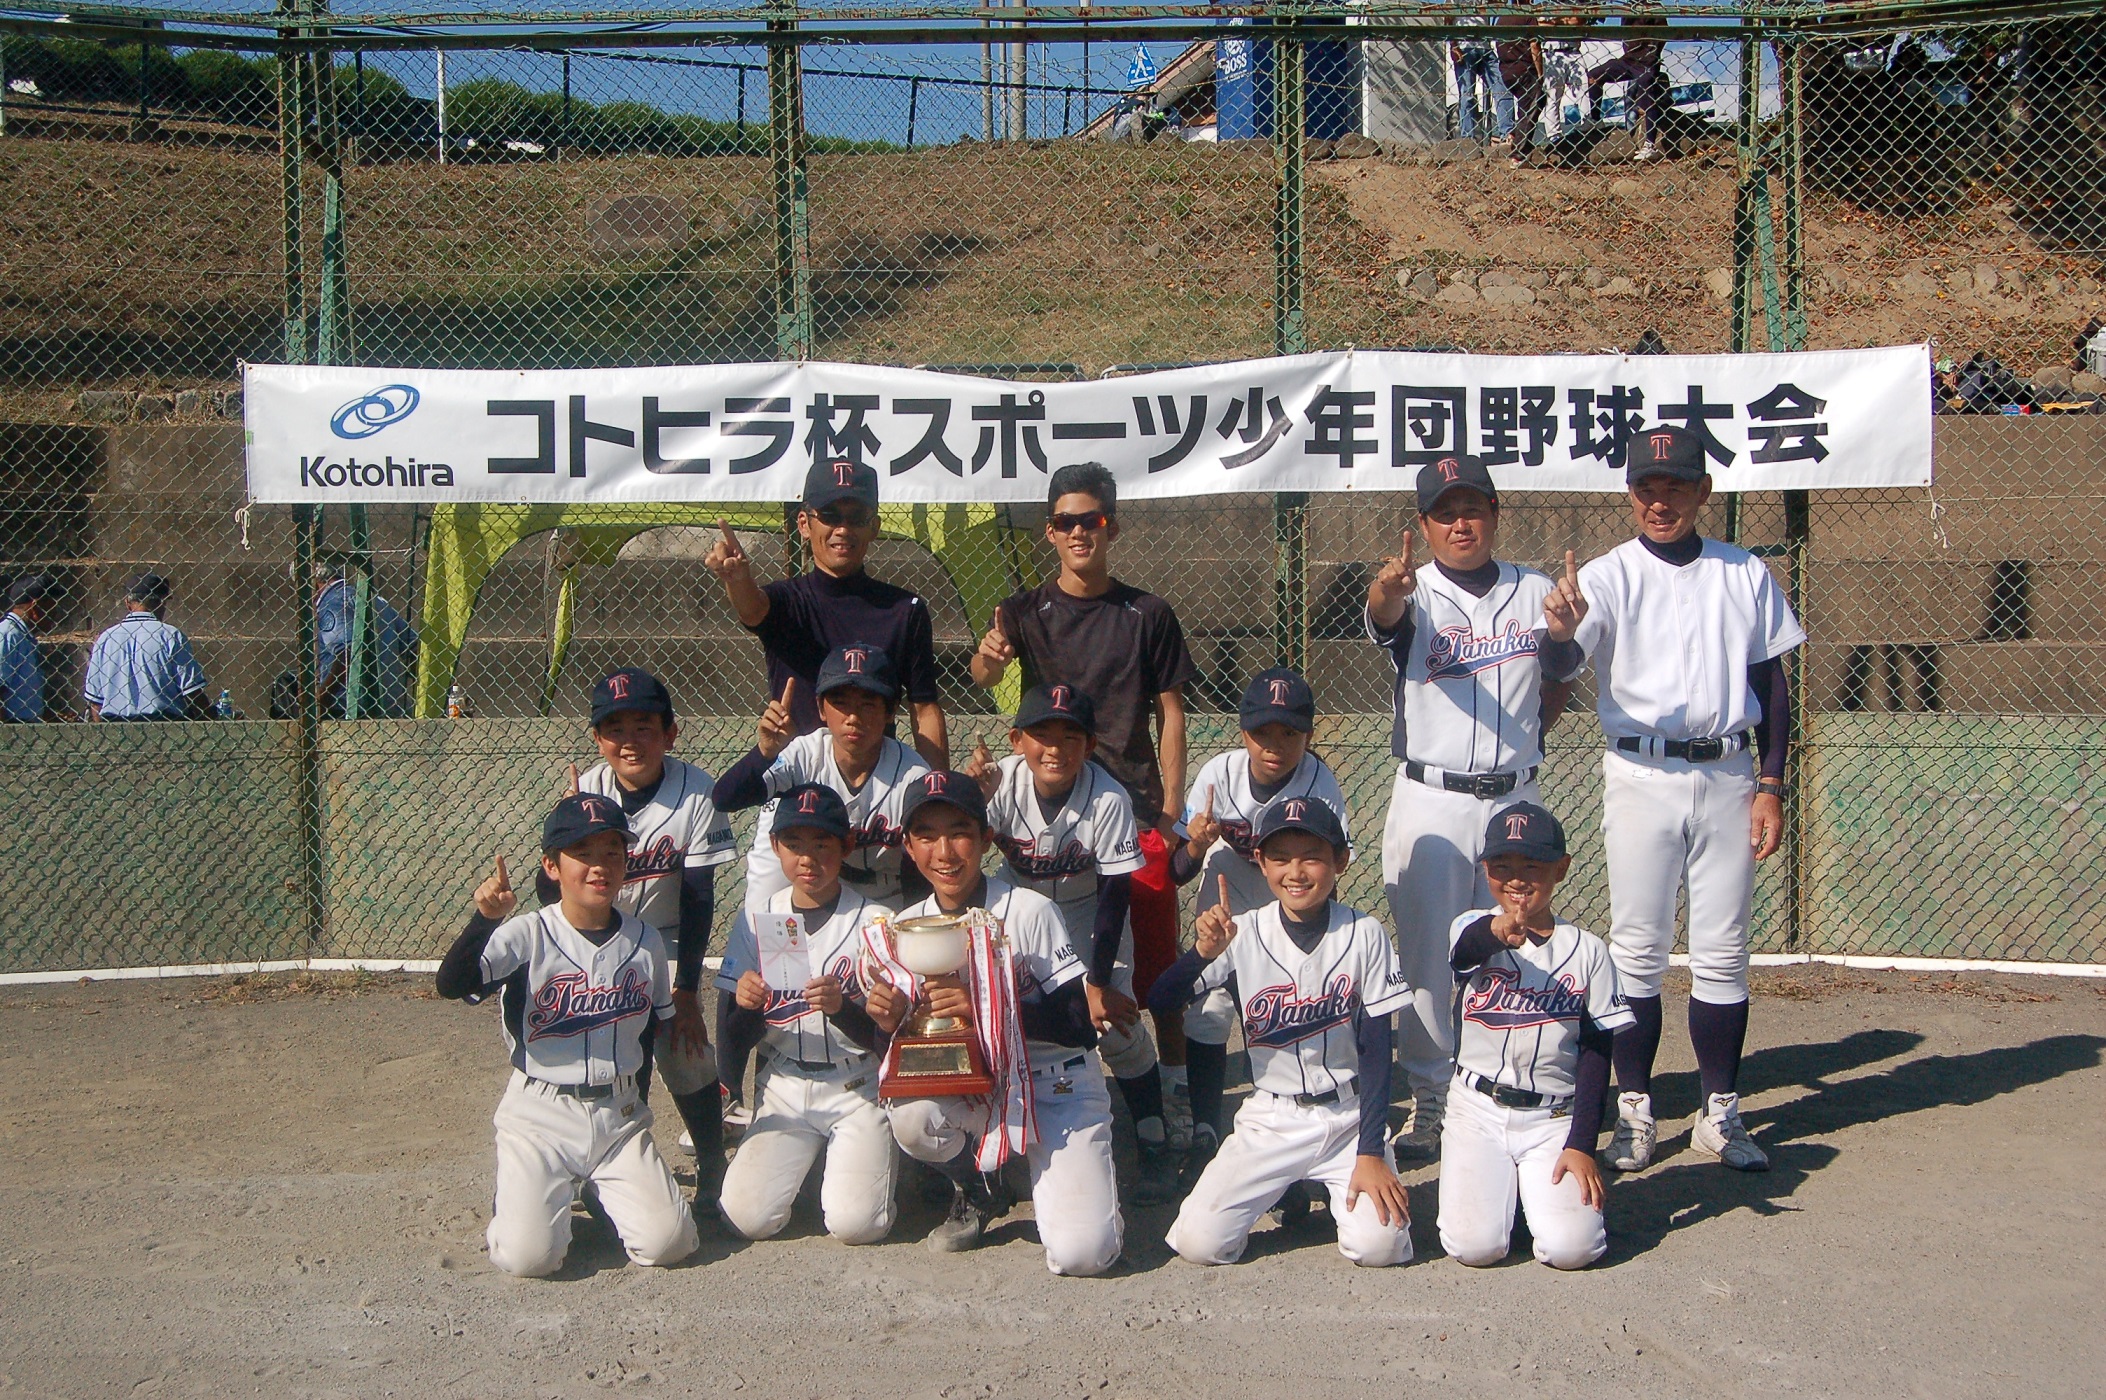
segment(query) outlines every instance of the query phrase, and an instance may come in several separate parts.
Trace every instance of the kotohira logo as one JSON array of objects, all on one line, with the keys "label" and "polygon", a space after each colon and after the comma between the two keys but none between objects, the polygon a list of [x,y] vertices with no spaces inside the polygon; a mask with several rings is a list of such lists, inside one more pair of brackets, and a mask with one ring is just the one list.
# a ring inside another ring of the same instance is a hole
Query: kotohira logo
[{"label": "kotohira logo", "polygon": [[338,437],[349,440],[360,440],[374,435],[387,427],[408,417],[418,406],[421,396],[415,387],[405,384],[386,385],[342,406],[332,415],[331,428]]},{"label": "kotohira logo", "polygon": [[299,481],[302,488],[390,487],[451,487],[455,485],[454,471],[449,463],[425,461],[414,457],[398,459],[391,455],[381,460],[361,460],[354,456],[339,460],[322,455],[300,457]]}]

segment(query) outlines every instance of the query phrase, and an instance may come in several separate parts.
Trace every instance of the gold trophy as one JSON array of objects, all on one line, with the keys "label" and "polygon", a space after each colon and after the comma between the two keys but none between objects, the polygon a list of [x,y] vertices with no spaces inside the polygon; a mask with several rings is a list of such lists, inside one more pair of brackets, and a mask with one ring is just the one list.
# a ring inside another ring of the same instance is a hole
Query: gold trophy
[{"label": "gold trophy", "polygon": [[[957,1019],[931,1016],[917,1006],[893,1036],[881,1070],[879,1090],[882,1099],[902,1099],[989,1095],[995,1088],[974,1030]],[[966,913],[891,920],[886,924],[892,956],[903,968],[922,977],[950,975],[966,965],[970,952],[971,914]]]}]

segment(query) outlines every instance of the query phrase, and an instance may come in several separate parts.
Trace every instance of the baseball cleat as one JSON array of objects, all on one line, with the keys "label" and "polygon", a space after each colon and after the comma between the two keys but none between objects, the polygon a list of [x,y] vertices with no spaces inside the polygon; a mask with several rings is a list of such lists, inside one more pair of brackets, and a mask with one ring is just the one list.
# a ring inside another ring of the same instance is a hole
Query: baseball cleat
[{"label": "baseball cleat", "polygon": [[1218,1152],[1219,1138],[1213,1124],[1199,1124],[1194,1128],[1192,1145],[1186,1154],[1179,1176],[1180,1195],[1189,1195],[1207,1166]]},{"label": "baseball cleat", "polygon": [[1629,1172],[1643,1170],[1652,1163],[1657,1143],[1657,1130],[1649,1094],[1624,1093],[1617,1097],[1617,1123],[1604,1159],[1616,1171]]},{"label": "baseball cleat", "polygon": [[1164,1119],[1169,1149],[1175,1153],[1184,1153],[1192,1147],[1194,1127],[1188,1084],[1179,1082],[1165,1084],[1164,1107]]},{"label": "baseball cleat", "polygon": [[695,1153],[695,1145],[691,1131],[683,1129],[678,1138],[677,1145],[680,1150],[692,1157]]},{"label": "baseball cleat", "polygon": [[1297,1181],[1285,1189],[1273,1208],[1283,1230],[1295,1230],[1313,1224],[1318,1205],[1318,1201],[1308,1182]]},{"label": "baseball cleat", "polygon": [[1398,1161],[1422,1161],[1439,1157],[1441,1131],[1445,1113],[1445,1099],[1436,1092],[1421,1089],[1414,1092],[1414,1106],[1409,1126],[1392,1140],[1392,1149]]},{"label": "baseball cleat", "polygon": [[1716,1156],[1728,1167],[1742,1171],[1766,1171],[1770,1167],[1767,1155],[1750,1137],[1739,1114],[1737,1093],[1709,1095],[1705,1109],[1696,1115],[1692,1131],[1692,1146]]},{"label": "baseball cleat", "polygon": [[1168,1204],[1178,1199],[1177,1171],[1168,1143],[1153,1143],[1143,1140],[1138,1143],[1139,1178],[1132,1194],[1133,1205],[1144,1208]]},{"label": "baseball cleat", "polygon": [[971,1185],[954,1185],[952,1203],[947,1217],[925,1237],[925,1243],[933,1252],[944,1253],[964,1252],[978,1245],[995,1213],[995,1202],[983,1179],[975,1176]]}]

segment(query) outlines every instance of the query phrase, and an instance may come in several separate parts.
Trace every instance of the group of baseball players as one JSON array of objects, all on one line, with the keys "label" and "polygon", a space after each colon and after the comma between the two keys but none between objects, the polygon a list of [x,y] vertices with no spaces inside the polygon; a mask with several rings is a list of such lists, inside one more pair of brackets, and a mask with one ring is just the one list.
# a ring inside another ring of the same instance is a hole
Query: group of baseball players
[{"label": "group of baseball players", "polygon": [[[524,913],[501,857],[437,975],[444,997],[498,998],[513,1071],[495,1119],[498,1166],[488,1249],[506,1272],[539,1276],[562,1266],[575,1204],[604,1215],[638,1264],[675,1263],[714,1229],[762,1240],[782,1231],[814,1168],[826,1231],[848,1244],[876,1242],[892,1231],[904,1155],[950,1203],[927,1243],[943,1253],[971,1248],[1026,1190],[1050,1270],[1085,1277],[1113,1268],[1124,1246],[1108,1072],[1132,1122],[1132,1207],[1178,1205],[1167,1243],[1193,1263],[1232,1264],[1267,1211],[1300,1223],[1326,1204],[1345,1258],[1372,1267],[1411,1258],[1407,1204],[1396,1161],[1438,1159],[1440,1245],[1469,1266],[1507,1256],[1518,1202],[1542,1263],[1581,1269],[1607,1250],[1599,1134],[1613,1106],[1607,1168],[1643,1170],[1658,1142],[1650,1087],[1679,898],[1686,892],[1691,993],[1687,1017],[1703,1092],[1691,1144],[1739,1171],[1768,1165],[1738,1113],[1753,872],[1780,842],[1791,700],[1782,658],[1805,637],[1762,561],[1694,529],[1711,488],[1700,439],[1664,426],[1631,437],[1626,467],[1635,538],[1560,578],[1496,559],[1499,493],[1482,463],[1457,455],[1418,473],[1416,527],[1371,578],[1365,628],[1394,661],[1396,781],[1381,844],[1391,927],[1336,897],[1354,848],[1339,782],[1311,745],[1318,709],[1307,678],[1281,667],[1253,676],[1239,706],[1240,743],[1188,772],[1183,690],[1195,673],[1171,605],[1112,576],[1119,525],[1115,478],[1093,463],[1054,472],[1045,527],[1058,574],[1002,602],[970,663],[974,683],[994,690],[1020,665],[1021,695],[999,760],[981,740],[953,767],[925,603],[863,570],[878,524],[877,474],[846,459],[815,464],[796,519],[816,568],[762,587],[728,527],[705,561],[767,656],[767,696],[752,749],[716,778],[677,757],[673,698],[651,674],[618,669],[594,687],[590,731],[602,761],[572,778],[544,822],[537,909]],[[1599,699],[1611,927],[1606,941],[1558,916],[1556,889],[1571,871],[1564,828],[1539,797],[1544,734],[1591,663]],[[1025,1113],[1004,1097],[881,1097],[879,1068],[892,1037],[915,1012],[960,1024],[1014,1022]],[[956,974],[898,981],[873,972],[871,930],[884,919],[979,910],[998,919],[1016,985],[993,1002]],[[714,1028],[700,1002],[718,866],[736,858],[728,813],[760,807],[740,911],[719,962]],[[681,1117],[698,1182],[690,1202],[653,1144],[647,1096],[654,1070]],[[1232,1033],[1240,1028],[1252,1090],[1230,1123],[1223,1118]],[[1407,1128],[1389,1136],[1394,1065],[1411,1089]],[[744,1129],[726,1163],[726,1117]]]}]

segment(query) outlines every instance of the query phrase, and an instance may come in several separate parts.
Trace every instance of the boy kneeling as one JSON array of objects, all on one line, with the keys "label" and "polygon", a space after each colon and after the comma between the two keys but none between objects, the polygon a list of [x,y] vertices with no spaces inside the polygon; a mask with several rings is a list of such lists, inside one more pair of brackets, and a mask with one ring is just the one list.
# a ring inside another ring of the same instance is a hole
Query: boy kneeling
[{"label": "boy kneeling", "polygon": [[1523,802],[1496,812],[1488,825],[1482,862],[1498,909],[1465,912],[1451,926],[1451,963],[1462,989],[1456,1076],[1442,1136],[1439,1230],[1443,1250],[1467,1266],[1491,1266],[1508,1254],[1517,1198],[1527,1217],[1537,1260],[1560,1269],[1586,1268],[1606,1251],[1605,1190],[1594,1156],[1608,1086],[1612,1035],[1634,1019],[1621,994],[1607,945],[1596,935],[1554,918],[1551,896],[1571,865],[1562,827],[1546,809]]},{"label": "boy kneeling", "polygon": [[1150,994],[1150,1010],[1167,1017],[1218,986],[1236,989],[1255,1089],[1235,1118],[1233,1130],[1187,1196],[1167,1241],[1193,1264],[1229,1264],[1241,1259],[1254,1223],[1296,1182],[1313,1179],[1327,1185],[1341,1254],[1364,1267],[1400,1264],[1411,1257],[1407,1201],[1386,1142],[1392,1051],[1389,1017],[1410,995],[1386,933],[1376,921],[1331,899],[1348,857],[1345,832],[1329,804],[1297,796],[1274,801],[1260,813],[1255,834],[1258,862],[1276,902],[1232,920],[1225,877],[1215,903],[1197,921],[1195,945],[1157,981]]},{"label": "boy kneeling", "polygon": [[[803,783],[784,792],[776,804],[769,838],[788,886],[766,899],[764,910],[743,912],[732,931],[716,986],[735,1003],[725,1016],[724,1051],[730,1063],[743,1063],[755,1044],[763,1054],[756,1087],[757,1111],[724,1178],[720,1205],[726,1220],[747,1239],[771,1238],[786,1225],[797,1193],[822,1147],[826,1153],[820,1199],[828,1233],[847,1244],[872,1244],[887,1235],[893,1221],[895,1150],[889,1122],[877,1099],[876,1028],[865,1010],[859,969],[860,931],[871,906],[842,883],[842,863],[854,844],[847,808],[833,788]],[[763,942],[780,947],[794,940],[803,953],[782,958],[800,966],[775,978],[795,985],[776,986],[764,973]]]},{"label": "boy kneeling", "polygon": [[[514,1072],[494,1118],[498,1163],[488,1249],[493,1264],[510,1275],[544,1276],[561,1267],[570,1242],[572,1200],[578,1184],[590,1181],[632,1261],[645,1265],[675,1264],[699,1247],[698,1231],[673,1175],[651,1140],[652,1113],[637,1091],[647,1021],[671,1022],[675,1013],[668,959],[658,931],[614,906],[624,879],[631,833],[620,803],[599,794],[579,793],[563,798],[547,815],[542,831],[543,871],[560,889],[560,902],[514,917],[518,903],[503,863],[475,891],[476,914],[443,960],[436,979],[440,996],[474,1003],[501,991],[502,1025]],[[660,1067],[675,1094],[693,1092],[700,1085],[674,1082],[671,1063]],[[697,1072],[714,1077],[713,1061]]]}]

